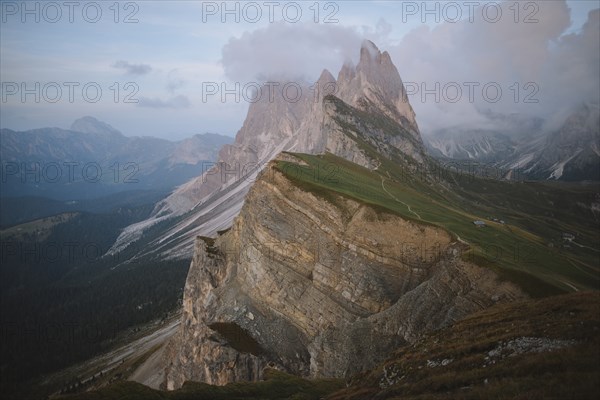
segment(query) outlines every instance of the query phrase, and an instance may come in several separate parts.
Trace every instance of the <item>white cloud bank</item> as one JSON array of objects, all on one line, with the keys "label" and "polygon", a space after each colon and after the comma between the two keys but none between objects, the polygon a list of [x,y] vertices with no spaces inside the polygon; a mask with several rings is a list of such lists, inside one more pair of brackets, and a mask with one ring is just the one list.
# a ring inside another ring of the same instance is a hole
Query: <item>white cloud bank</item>
[{"label": "white cloud bank", "polygon": [[[590,11],[586,25],[577,33],[565,34],[571,24],[570,11],[565,1],[539,1],[539,8],[533,17],[537,22],[524,23],[524,18],[529,13],[522,12],[517,23],[510,7],[514,2],[501,3],[503,17],[493,24],[480,17],[471,22],[464,20],[457,23],[443,23],[431,28],[425,24],[412,30],[396,44],[389,39],[390,24],[382,19],[376,29],[346,27],[338,25],[296,24],[276,23],[232,39],[223,47],[222,60],[225,73],[230,80],[244,82],[272,79],[290,79],[314,81],[325,67],[335,75],[345,60],[357,60],[360,44],[364,38],[372,40],[383,50],[389,51],[405,83],[410,82],[411,102],[416,112],[419,124],[424,132],[451,126],[489,127],[489,120],[479,111],[489,109],[495,112],[529,114],[547,118],[561,116],[583,101],[600,101],[600,10]],[[422,89],[433,90],[436,86],[439,82],[439,102],[434,94],[423,95]],[[456,102],[457,86],[463,91]],[[502,91],[502,97],[496,98],[497,87]],[[397,16],[390,15],[389,20],[398,20]],[[474,15],[482,15],[478,8]]]}]

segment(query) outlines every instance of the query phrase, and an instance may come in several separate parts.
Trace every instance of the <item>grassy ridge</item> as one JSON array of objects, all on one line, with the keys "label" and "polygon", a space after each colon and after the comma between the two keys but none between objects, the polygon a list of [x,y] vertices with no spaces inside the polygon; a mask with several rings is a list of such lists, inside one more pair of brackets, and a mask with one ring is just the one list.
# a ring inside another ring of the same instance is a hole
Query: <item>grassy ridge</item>
[{"label": "grassy ridge", "polygon": [[[472,261],[497,271],[502,276],[518,283],[533,296],[541,296],[582,289],[597,289],[600,283],[599,274],[598,250],[595,244],[600,240],[598,232],[594,227],[593,214],[584,208],[574,210],[563,203],[567,200],[572,204],[587,202],[594,194],[594,188],[577,187],[565,188],[557,186],[525,183],[515,184],[446,172],[444,177],[419,176],[402,170],[401,164],[382,162],[378,169],[371,171],[330,154],[316,156],[303,154],[294,155],[308,165],[303,166],[287,161],[278,161],[276,167],[303,189],[314,193],[335,204],[336,193],[387,210],[408,219],[442,227],[471,245],[471,250],[463,256]],[[563,248],[560,236],[562,231],[577,232],[577,240],[583,247]],[[475,228],[473,220],[485,219],[489,215],[508,222],[504,224],[487,221],[486,228]]]}]

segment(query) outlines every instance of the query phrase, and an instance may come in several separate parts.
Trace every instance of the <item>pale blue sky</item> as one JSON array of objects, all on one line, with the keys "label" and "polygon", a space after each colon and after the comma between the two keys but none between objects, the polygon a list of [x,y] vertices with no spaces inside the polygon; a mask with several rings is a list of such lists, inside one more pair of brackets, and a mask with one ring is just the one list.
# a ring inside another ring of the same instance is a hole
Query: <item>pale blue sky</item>
[{"label": "pale blue sky", "polygon": [[[243,122],[249,104],[242,99],[239,103],[232,98],[223,103],[217,95],[204,102],[202,96],[203,82],[214,82],[232,87],[237,80],[243,85],[275,71],[283,71],[310,81],[315,80],[322,69],[327,67],[335,76],[346,58],[356,59],[362,38],[372,39],[383,51],[388,49],[404,81],[421,81],[437,77],[437,69],[419,68],[414,52],[435,52],[436,45],[411,48],[407,42],[410,32],[420,38],[432,37],[436,25],[448,25],[449,34],[466,27],[445,22],[444,18],[454,19],[453,10],[443,8],[447,2],[428,2],[426,7],[439,7],[440,24],[435,23],[435,15],[413,9],[423,2],[381,1],[348,1],[322,2],[279,2],[274,9],[275,23],[269,22],[268,9],[262,1],[255,2],[263,14],[258,22],[250,22],[256,9],[246,8],[247,14],[243,14],[244,2],[240,2],[240,22],[234,22],[234,15],[226,15],[227,21],[221,22],[221,9],[213,15],[206,14],[223,2],[177,1],[146,1],[124,2],[79,2],[73,10],[73,22],[69,22],[69,9],[60,1],[47,6],[47,2],[2,2],[0,73],[2,84],[0,127],[21,130],[50,126],[68,128],[73,120],[85,115],[92,115],[112,125],[127,135],[147,135],[177,139],[197,133],[212,132],[234,135]],[[539,21],[529,27],[532,36],[545,36],[538,43],[549,48],[556,45],[556,24],[560,36],[580,33],[589,11],[599,7],[599,1],[566,1],[570,11],[570,23],[564,24],[564,10],[536,10],[526,2],[519,3],[520,13],[517,19],[523,19],[532,11]],[[452,66],[464,56],[461,48],[451,51],[448,65],[438,66],[452,79]],[[21,84],[35,90],[35,82],[40,83],[40,101],[36,103],[34,94],[28,94],[22,102]],[[423,105],[412,104],[424,121],[420,124],[425,127],[433,112]],[[82,88],[87,83],[90,100],[95,96],[95,87],[102,89],[102,96],[94,103],[85,99]],[[511,21],[517,17],[507,11],[515,1],[505,3],[503,19]],[[69,88],[64,82],[75,82],[73,102],[68,101]],[[50,102],[56,95],[56,85],[61,86],[62,98],[54,103]],[[479,79],[487,68],[482,62],[473,79]],[[495,64],[488,76],[504,76]],[[295,4],[300,4],[302,15],[295,23]],[[465,21],[469,7],[458,1]],[[96,3],[103,12],[96,23],[91,22],[96,16]],[[513,47],[514,52],[531,53],[519,44]],[[123,102],[128,93],[138,104]],[[54,4],[59,4],[62,14],[58,17]],[[326,16],[332,13],[331,23],[324,23]],[[23,16],[24,7],[34,12]],[[123,23],[127,16],[136,23]],[[427,76],[420,76],[419,71],[429,71]],[[317,7],[319,24],[314,22]],[[479,11],[472,17],[482,20]],[[288,3],[287,12],[284,19],[283,8]],[[491,52],[497,44],[489,42]],[[516,54],[515,60],[528,55]],[[235,7],[236,2],[229,2],[228,7]],[[508,62],[506,68],[517,68]]]}]

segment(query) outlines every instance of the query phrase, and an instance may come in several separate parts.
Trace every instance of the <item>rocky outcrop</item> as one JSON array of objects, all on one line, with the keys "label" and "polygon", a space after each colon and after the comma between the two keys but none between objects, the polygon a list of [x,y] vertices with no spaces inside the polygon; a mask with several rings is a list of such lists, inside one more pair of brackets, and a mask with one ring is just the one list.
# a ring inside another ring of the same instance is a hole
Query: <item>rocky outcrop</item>
[{"label": "rocky outcrop", "polygon": [[[183,318],[180,330],[169,345],[165,387],[174,390],[188,380],[219,384],[235,381],[261,379],[263,367],[270,366],[298,375],[313,377],[344,377],[373,366],[388,356],[390,350],[403,343],[414,341],[425,331],[446,326],[466,315],[500,301],[510,300],[523,295],[512,284],[499,282],[494,273],[463,261],[461,255],[464,246],[443,229],[415,222],[330,192],[325,196],[308,191],[293,183],[275,164],[271,162],[252,187],[243,208],[230,230],[215,238],[197,237],[194,256],[186,283],[183,302]],[[283,154],[282,158],[299,163],[292,155]]]}]

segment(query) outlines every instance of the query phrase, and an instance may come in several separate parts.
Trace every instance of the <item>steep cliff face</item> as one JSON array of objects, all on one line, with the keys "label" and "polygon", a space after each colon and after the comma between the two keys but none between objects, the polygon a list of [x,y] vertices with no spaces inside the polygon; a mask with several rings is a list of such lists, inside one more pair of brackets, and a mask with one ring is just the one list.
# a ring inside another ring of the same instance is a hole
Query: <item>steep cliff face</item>
[{"label": "steep cliff face", "polygon": [[[466,315],[500,301],[510,300],[522,296],[520,291],[510,284],[498,282],[494,273],[461,260],[462,245],[443,229],[411,221],[333,192],[315,193],[293,182],[293,171],[282,171],[279,163],[272,162],[263,172],[248,194],[245,204],[230,230],[214,239],[198,237],[195,244],[195,253],[185,288],[183,320],[180,330],[169,346],[165,385],[169,389],[179,388],[187,379],[222,385],[232,381],[260,379],[264,367],[271,366],[302,376],[344,377],[374,366],[388,355],[389,350],[406,341],[413,342],[424,331],[448,325]],[[301,164],[293,155],[283,154],[281,158]]]}]

